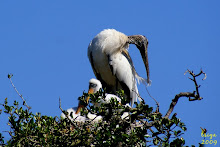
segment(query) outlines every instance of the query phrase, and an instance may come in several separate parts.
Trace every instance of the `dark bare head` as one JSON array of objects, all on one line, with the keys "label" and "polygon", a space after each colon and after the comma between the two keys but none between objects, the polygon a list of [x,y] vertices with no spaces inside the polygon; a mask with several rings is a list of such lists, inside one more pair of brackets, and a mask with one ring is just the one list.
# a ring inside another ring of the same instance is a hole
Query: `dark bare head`
[{"label": "dark bare head", "polygon": [[131,44],[135,44],[136,46],[139,50],[141,54],[143,61],[145,65],[147,76],[147,83],[150,84],[150,76],[149,69],[148,54],[147,50],[148,46],[148,40],[145,36],[141,35],[131,35],[133,36],[128,36],[128,43]]}]

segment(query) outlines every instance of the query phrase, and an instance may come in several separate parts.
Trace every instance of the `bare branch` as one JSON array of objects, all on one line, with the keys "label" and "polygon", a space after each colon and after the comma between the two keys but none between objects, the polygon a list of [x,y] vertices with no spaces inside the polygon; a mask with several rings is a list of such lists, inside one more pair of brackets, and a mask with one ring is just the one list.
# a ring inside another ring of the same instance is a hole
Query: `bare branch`
[{"label": "bare branch", "polygon": [[61,111],[65,114],[64,112],[66,112],[62,109],[61,104],[61,100],[59,96],[59,107]]},{"label": "bare branch", "polygon": [[29,110],[32,108],[28,106],[26,101],[25,101],[23,97],[18,91],[13,83],[11,79],[13,75],[14,74],[8,74],[8,77],[11,83],[11,84],[15,90],[16,92],[19,96],[19,98],[20,96],[23,101],[23,103],[28,109]]},{"label": "bare branch", "polygon": [[189,102],[190,101],[200,100],[204,98],[200,97],[199,90],[200,85],[197,84],[196,77],[201,76],[199,75],[204,74],[205,77],[202,79],[205,80],[207,76],[206,75],[202,70],[201,70],[199,74],[194,74],[193,71],[187,70],[184,74],[184,75],[188,72],[192,77],[193,78],[188,78],[193,81],[195,85],[196,91],[190,92],[181,92],[175,96],[175,97],[172,101],[168,110],[165,116],[163,117],[167,118],[169,117],[178,101],[180,97],[187,97],[189,98]]},{"label": "bare branch", "polygon": [[144,99],[138,94],[140,93],[137,93],[133,88],[132,90],[134,93],[135,91],[135,95],[136,93],[138,97],[142,99],[141,100],[145,103]]},{"label": "bare branch", "polygon": [[148,94],[155,102],[157,106],[156,111],[157,112],[159,112],[159,104],[156,99],[152,96],[151,95],[147,88],[147,86],[145,86],[145,88]]}]

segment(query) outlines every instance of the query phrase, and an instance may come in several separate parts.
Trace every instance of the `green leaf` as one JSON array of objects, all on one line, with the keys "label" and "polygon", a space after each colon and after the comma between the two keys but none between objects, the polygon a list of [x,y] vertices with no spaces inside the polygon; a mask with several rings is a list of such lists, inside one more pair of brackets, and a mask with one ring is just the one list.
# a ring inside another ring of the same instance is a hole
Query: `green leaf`
[{"label": "green leaf", "polygon": [[9,79],[12,78],[13,74],[8,74],[8,77]]},{"label": "green leaf", "polygon": [[156,145],[159,143],[159,140],[156,138],[153,139],[153,144]]}]

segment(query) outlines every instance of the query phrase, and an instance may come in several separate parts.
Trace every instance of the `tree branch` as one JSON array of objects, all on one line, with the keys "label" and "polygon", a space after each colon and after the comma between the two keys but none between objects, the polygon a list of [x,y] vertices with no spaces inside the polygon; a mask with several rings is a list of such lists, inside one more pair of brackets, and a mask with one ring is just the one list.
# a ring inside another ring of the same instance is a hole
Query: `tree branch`
[{"label": "tree branch", "polygon": [[147,88],[147,86],[145,86],[145,88],[148,94],[155,102],[157,106],[156,111],[157,112],[159,112],[159,102],[152,96],[151,95]]},{"label": "tree branch", "polygon": [[76,126],[75,122],[74,124],[73,122],[69,117],[67,114],[67,112],[62,109],[61,104],[61,100],[59,96],[59,107],[62,112],[71,123],[75,128]]},{"label": "tree branch", "polygon": [[13,75],[14,74],[8,74],[8,77],[11,83],[11,84],[15,90],[16,92],[19,96],[19,98],[20,96],[23,101],[23,103],[28,109],[29,110],[32,108],[28,106],[26,101],[25,101],[23,97],[18,91],[13,83],[11,79]]},{"label": "tree branch", "polygon": [[181,92],[175,96],[175,97],[172,101],[168,110],[165,116],[163,117],[167,118],[169,117],[177,103],[179,99],[179,98],[183,97],[187,97],[189,98],[189,102],[190,101],[200,100],[204,98],[200,97],[199,91],[199,87],[202,85],[198,85],[196,79],[196,77],[201,76],[199,75],[204,74],[204,76],[203,80],[205,80],[207,76],[206,75],[202,70],[201,70],[199,74],[194,74],[193,71],[187,70],[184,74],[184,76],[187,72],[193,77],[188,79],[192,80],[194,82],[196,90],[192,92]]}]

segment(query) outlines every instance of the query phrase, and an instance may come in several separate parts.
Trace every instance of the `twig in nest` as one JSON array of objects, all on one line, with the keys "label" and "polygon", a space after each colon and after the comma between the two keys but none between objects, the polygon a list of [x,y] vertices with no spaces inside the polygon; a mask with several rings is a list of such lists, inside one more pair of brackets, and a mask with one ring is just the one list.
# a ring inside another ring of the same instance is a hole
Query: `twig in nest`
[{"label": "twig in nest", "polygon": [[138,93],[133,89],[132,88],[133,93],[134,91],[136,95],[137,94],[138,97],[145,103],[144,99],[138,94],[140,93]]},{"label": "twig in nest", "polygon": [[157,112],[159,112],[159,104],[156,99],[152,96],[151,95],[147,88],[147,86],[145,86],[146,90],[148,94],[155,102],[157,106],[156,111]]},{"label": "twig in nest", "polygon": [[8,74],[8,77],[11,83],[11,84],[15,90],[16,92],[19,96],[19,98],[20,96],[23,101],[23,103],[28,109],[29,110],[32,108],[28,106],[26,101],[25,101],[23,97],[18,91],[13,83],[11,79],[13,75],[14,74]]},{"label": "twig in nest", "polygon": [[188,79],[192,80],[194,82],[196,89],[196,91],[190,92],[181,92],[175,96],[175,97],[172,101],[168,110],[165,116],[163,117],[167,118],[169,117],[178,101],[180,97],[188,97],[189,99],[189,101],[201,100],[202,98],[201,96],[200,98],[199,89],[200,85],[197,84],[196,77],[201,76],[199,75],[204,74],[204,76],[203,80],[205,80],[207,76],[206,75],[202,70],[201,70],[199,74],[194,74],[193,71],[187,70],[184,74],[184,76],[187,72],[193,77]]},{"label": "twig in nest", "polygon": [[60,109],[66,117],[71,123],[75,128],[76,126],[77,125],[73,123],[73,122],[66,113],[67,112],[63,110],[61,106],[61,100],[59,96],[59,107]]}]

